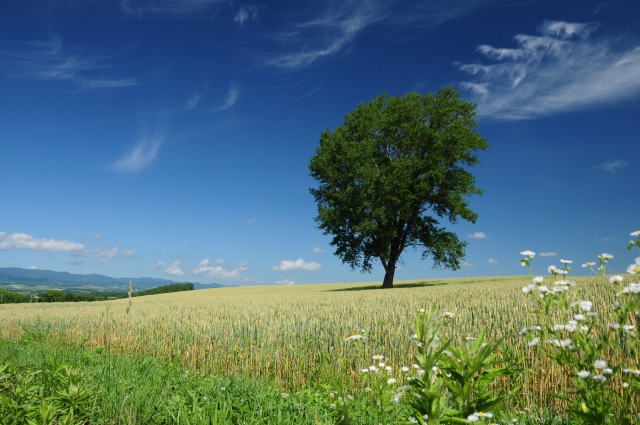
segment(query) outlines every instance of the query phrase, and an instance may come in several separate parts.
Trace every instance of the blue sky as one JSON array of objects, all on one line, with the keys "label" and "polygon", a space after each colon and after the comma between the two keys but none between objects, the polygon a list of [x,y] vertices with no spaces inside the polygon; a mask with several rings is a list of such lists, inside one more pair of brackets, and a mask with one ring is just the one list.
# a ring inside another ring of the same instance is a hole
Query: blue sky
[{"label": "blue sky", "polygon": [[537,274],[564,258],[574,260],[574,271],[585,272],[578,266],[604,252],[615,255],[609,270],[623,272],[636,256],[625,249],[632,232],[640,228],[640,198],[637,193],[640,150],[640,2],[636,1],[364,1],[293,1],[250,3],[207,0],[27,0],[0,4],[0,153],[2,160],[0,227],[0,267],[23,267],[127,277],[148,276],[207,283],[240,284],[334,282],[383,280],[382,265],[368,275],[352,270],[331,253],[330,238],[314,227],[316,207],[308,189],[315,185],[306,168],[324,129],[334,129],[355,106],[382,93],[428,92],[451,84],[468,100],[477,102],[479,130],[492,146],[479,154],[482,165],[473,172],[485,194],[470,201],[480,220],[449,227],[469,242],[465,266],[456,272],[436,270],[415,251],[406,252],[396,279],[522,274],[519,252],[527,248],[546,256],[533,262]]}]

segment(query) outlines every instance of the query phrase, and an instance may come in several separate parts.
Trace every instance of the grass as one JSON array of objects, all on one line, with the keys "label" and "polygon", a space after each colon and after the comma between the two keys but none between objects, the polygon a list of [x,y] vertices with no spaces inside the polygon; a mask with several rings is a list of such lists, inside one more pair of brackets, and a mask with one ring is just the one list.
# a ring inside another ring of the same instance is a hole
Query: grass
[{"label": "grass", "polygon": [[[217,376],[270,383],[282,391],[299,394],[306,391],[354,396],[358,400],[366,400],[370,378],[359,372],[360,368],[370,366],[372,354],[384,354],[394,368],[411,364],[414,347],[409,340],[419,308],[434,304],[440,309],[454,312],[456,317],[449,331],[451,337],[459,340],[475,335],[485,326],[489,338],[504,338],[506,351],[526,357],[523,367],[536,369],[524,381],[521,396],[507,407],[512,412],[534,412],[545,415],[562,409],[563,404],[550,394],[564,389],[565,376],[535,350],[528,348],[518,335],[518,329],[536,323],[530,300],[522,295],[521,288],[529,278],[511,277],[443,279],[401,282],[392,290],[379,290],[372,284],[338,284],[220,288],[135,298],[130,314],[126,314],[127,300],[87,303],[59,304],[4,305],[0,307],[0,337],[10,341],[37,341],[73,350],[118,354],[124,358],[150,357],[204,376]],[[602,277],[576,278],[583,298],[592,300],[600,315],[598,320],[607,321],[614,292],[600,288],[609,284]],[[363,343],[346,343],[344,338],[364,330],[368,339]]]}]

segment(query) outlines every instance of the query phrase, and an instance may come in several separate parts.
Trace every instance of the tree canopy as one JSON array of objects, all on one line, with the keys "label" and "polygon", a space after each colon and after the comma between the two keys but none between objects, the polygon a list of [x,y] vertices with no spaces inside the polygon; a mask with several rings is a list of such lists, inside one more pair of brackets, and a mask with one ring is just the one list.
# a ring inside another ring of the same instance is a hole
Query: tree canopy
[{"label": "tree canopy", "polygon": [[478,215],[469,208],[469,196],[484,192],[475,187],[476,180],[467,168],[480,164],[475,152],[489,147],[486,141],[478,132],[475,117],[476,104],[464,101],[453,87],[444,87],[436,94],[429,92],[423,95],[414,92],[396,97],[383,94],[347,114],[344,122],[333,131],[326,130],[321,134],[319,147],[309,163],[310,174],[318,183],[318,187],[309,189],[317,202],[318,214],[315,220],[324,234],[334,235],[330,245],[335,246],[335,254],[354,269],[358,268],[365,272],[371,271],[373,261],[379,258],[385,270],[383,288],[392,288],[396,266],[406,248],[423,249],[422,258],[431,257],[435,267],[457,270],[464,258],[466,243],[440,224],[442,217],[455,224],[460,219],[475,223]]}]

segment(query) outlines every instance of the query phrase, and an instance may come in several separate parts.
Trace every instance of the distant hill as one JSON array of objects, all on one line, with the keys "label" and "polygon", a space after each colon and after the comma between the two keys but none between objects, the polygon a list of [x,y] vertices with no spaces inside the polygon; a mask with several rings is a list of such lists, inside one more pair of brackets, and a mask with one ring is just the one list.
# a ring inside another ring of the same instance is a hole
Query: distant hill
[{"label": "distant hill", "polygon": [[[57,288],[72,291],[90,292],[91,290],[106,291],[116,291],[127,290],[130,280],[135,290],[144,290],[180,282],[173,280],[146,277],[134,278],[114,278],[99,274],[87,274],[87,275],[36,269],[13,268],[0,268],[0,287],[19,290]],[[213,283],[208,285],[195,283],[195,289],[222,287],[225,285]]]}]

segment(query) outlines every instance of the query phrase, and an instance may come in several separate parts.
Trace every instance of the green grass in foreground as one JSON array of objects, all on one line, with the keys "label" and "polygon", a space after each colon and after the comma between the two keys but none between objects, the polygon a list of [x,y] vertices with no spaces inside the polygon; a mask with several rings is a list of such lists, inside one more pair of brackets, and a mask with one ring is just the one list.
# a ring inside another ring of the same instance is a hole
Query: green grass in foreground
[{"label": "green grass in foreground", "polygon": [[[0,391],[0,425],[35,424],[232,424],[292,424],[390,424],[405,420],[409,414],[407,407],[388,400],[388,388],[373,388],[363,396],[352,397],[329,387],[305,390],[289,394],[284,393],[269,382],[246,378],[223,378],[188,372],[150,357],[135,357],[111,356],[102,350],[98,352],[67,348],[56,348],[40,342],[0,340],[0,366]],[[495,420],[500,423],[522,424],[535,423],[553,424],[568,423],[561,418],[533,417],[524,412],[495,412]],[[348,421],[342,420],[344,409],[348,411]],[[70,406],[74,406],[74,414],[69,416]],[[60,379],[54,379],[57,372]]]},{"label": "green grass in foreground", "polygon": [[347,402],[352,422],[358,424],[392,423],[402,416],[408,416],[405,408],[386,401],[378,408],[374,390],[368,398],[349,400],[348,395],[323,391],[303,391],[293,394],[283,393],[268,382],[252,379],[226,378],[190,373],[150,357],[124,357],[74,349],[55,348],[38,342],[20,342],[0,340],[0,364],[11,364],[12,368],[0,372],[0,392],[2,399],[0,406],[0,424],[27,424],[28,417],[36,424],[55,422],[40,420],[43,401],[59,410],[55,419],[60,420],[69,409],[69,403],[65,404],[60,401],[62,392],[73,394],[63,376],[57,386],[52,378],[65,365],[69,365],[74,375],[79,374],[76,394],[85,395],[89,402],[76,404],[75,420],[68,423],[113,424],[303,424],[335,424],[339,419],[343,402]]}]

